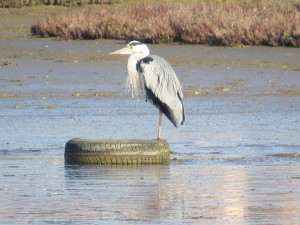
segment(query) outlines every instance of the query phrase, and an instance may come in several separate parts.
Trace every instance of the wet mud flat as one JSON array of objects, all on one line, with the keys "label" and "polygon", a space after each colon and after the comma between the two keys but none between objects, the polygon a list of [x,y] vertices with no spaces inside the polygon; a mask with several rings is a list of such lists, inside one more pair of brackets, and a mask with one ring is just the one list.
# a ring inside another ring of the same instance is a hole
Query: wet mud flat
[{"label": "wet mud flat", "polygon": [[170,164],[158,165],[130,165],[72,166],[64,164],[64,145],[70,138],[129,139],[155,139],[158,120],[158,111],[145,101],[142,93],[139,99],[132,99],[129,93],[125,93],[126,57],[111,57],[108,53],[122,47],[125,43],[121,41],[61,41],[46,39],[4,37],[0,41],[0,141],[0,224],[7,224],[227,224],[298,224],[300,220],[300,71],[299,63],[300,55],[299,49],[258,47],[244,48],[230,48],[178,45],[149,45],[151,52],[160,55],[172,64],[184,88],[184,101],[186,109],[186,123],[176,130],[164,117],[162,135],[169,142],[172,152]]}]

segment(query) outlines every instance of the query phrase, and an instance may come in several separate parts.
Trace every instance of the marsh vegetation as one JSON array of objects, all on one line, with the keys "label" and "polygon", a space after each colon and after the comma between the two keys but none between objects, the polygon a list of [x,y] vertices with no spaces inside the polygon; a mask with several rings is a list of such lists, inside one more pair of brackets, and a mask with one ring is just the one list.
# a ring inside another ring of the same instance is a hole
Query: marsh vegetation
[{"label": "marsh vegetation", "polygon": [[228,46],[250,45],[283,46],[287,46],[300,47],[300,6],[297,2],[276,0],[260,1],[233,1],[205,1],[194,3],[178,3],[172,4],[168,3],[138,4],[124,5],[117,7],[109,7],[99,10],[82,10],[75,12],[58,14],[49,16],[47,19],[38,21],[31,26],[31,34],[40,37],[55,37],[67,39],[119,39],[132,40],[136,39],[148,43],[165,43],[178,42],[190,44],[202,44]]}]

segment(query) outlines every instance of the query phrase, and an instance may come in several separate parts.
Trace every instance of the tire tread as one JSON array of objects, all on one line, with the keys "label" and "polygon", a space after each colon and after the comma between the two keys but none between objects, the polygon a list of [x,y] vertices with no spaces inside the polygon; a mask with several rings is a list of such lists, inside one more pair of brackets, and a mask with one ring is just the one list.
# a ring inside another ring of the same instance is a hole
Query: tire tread
[{"label": "tire tread", "polygon": [[101,140],[79,139],[72,139],[66,143],[65,148],[65,163],[70,164],[151,164],[166,163],[170,161],[170,152],[169,145],[166,140]]}]

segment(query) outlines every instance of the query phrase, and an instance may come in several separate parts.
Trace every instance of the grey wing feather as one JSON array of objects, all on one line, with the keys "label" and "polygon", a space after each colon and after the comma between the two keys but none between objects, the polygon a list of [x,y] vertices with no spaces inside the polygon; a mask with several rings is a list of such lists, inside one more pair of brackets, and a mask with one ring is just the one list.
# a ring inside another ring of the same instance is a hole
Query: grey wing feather
[{"label": "grey wing feather", "polygon": [[173,117],[174,117],[175,121],[171,121],[177,126],[179,123],[183,123],[184,119],[184,112],[182,100],[183,100],[183,96],[182,89],[180,85],[179,81],[174,71],[169,64],[162,57],[151,55],[147,56],[154,60],[145,60],[140,63],[140,71],[138,71],[144,80],[144,85],[153,92],[153,93],[159,100],[167,105],[170,109]]}]

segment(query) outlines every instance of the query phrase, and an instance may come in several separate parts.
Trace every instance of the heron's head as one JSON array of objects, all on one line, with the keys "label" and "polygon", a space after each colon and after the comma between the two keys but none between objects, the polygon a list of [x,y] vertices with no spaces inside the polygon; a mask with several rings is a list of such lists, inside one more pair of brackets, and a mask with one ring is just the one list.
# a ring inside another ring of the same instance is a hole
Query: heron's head
[{"label": "heron's head", "polygon": [[128,43],[126,47],[116,51],[110,53],[111,55],[118,54],[131,55],[136,54],[144,56],[142,57],[147,57],[145,56],[149,55],[149,51],[148,47],[144,44],[138,41],[130,41],[132,42]]}]

